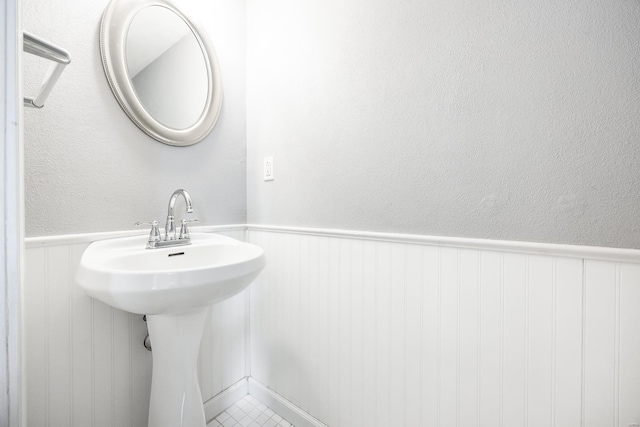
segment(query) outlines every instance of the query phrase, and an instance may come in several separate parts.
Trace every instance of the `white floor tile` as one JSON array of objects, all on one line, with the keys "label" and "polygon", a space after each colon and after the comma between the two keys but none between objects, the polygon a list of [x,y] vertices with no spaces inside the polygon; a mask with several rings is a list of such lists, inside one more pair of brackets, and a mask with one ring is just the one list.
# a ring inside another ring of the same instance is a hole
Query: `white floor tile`
[{"label": "white floor tile", "polygon": [[207,427],[295,427],[254,397],[247,395],[218,416],[207,425]]}]

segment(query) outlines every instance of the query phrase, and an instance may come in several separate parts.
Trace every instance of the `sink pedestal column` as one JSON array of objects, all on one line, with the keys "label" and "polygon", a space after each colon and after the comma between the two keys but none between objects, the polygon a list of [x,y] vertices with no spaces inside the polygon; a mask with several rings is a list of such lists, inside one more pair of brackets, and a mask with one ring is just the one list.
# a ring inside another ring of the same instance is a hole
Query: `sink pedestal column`
[{"label": "sink pedestal column", "polygon": [[152,346],[153,364],[151,392],[148,427],[205,427],[206,423],[202,398],[197,375],[197,361],[204,327],[209,307],[189,312],[166,315],[147,315],[147,323]]}]

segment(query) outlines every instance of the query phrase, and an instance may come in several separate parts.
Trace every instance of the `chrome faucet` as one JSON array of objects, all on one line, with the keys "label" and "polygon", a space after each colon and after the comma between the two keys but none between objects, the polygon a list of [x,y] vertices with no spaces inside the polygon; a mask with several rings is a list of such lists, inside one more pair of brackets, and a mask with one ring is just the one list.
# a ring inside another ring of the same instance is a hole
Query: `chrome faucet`
[{"label": "chrome faucet", "polygon": [[145,224],[151,225],[151,230],[147,244],[147,249],[152,249],[162,247],[187,245],[191,243],[190,237],[187,225],[190,222],[197,222],[197,219],[182,219],[180,233],[176,239],[175,218],[174,214],[175,208],[175,204],[178,196],[182,195],[185,201],[187,213],[193,213],[192,201],[188,193],[182,189],[178,189],[172,195],[169,201],[164,238],[161,238],[157,221],[145,222],[138,222],[134,224],[137,226]]},{"label": "chrome faucet", "polygon": [[193,213],[192,203],[191,199],[189,195],[186,191],[182,189],[177,189],[172,195],[169,201],[167,218],[165,228],[165,241],[170,240],[176,240],[176,236],[174,214],[174,210],[176,201],[178,196],[182,195],[185,201],[186,205],[186,213]]}]

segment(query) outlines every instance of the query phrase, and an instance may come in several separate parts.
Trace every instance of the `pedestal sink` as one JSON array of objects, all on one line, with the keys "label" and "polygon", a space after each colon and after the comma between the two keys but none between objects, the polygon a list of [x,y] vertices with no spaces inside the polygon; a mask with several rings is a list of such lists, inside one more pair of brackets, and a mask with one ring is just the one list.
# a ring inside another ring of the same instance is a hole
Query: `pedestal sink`
[{"label": "pedestal sink", "polygon": [[153,348],[153,368],[148,427],[205,427],[204,409],[197,377],[197,358],[207,313],[210,306],[240,292],[254,280],[265,265],[264,252],[260,247],[216,234],[191,233],[191,245],[146,250],[147,236],[140,236],[107,240],[92,243],[83,254],[75,281],[88,295],[116,308],[130,312],[147,315],[148,328]]}]

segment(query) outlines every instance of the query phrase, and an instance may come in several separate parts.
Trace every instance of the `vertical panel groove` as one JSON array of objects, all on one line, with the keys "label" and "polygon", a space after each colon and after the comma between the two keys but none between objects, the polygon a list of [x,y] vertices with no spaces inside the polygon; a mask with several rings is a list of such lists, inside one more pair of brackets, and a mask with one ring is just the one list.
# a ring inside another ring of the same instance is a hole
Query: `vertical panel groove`
[{"label": "vertical panel groove", "polygon": [[441,378],[442,356],[442,330],[441,332],[442,324],[442,295],[441,297],[442,289],[442,265],[441,248],[438,246],[438,256],[437,267],[438,271],[437,282],[437,345],[436,343],[437,351],[437,402],[436,411],[437,426],[441,427],[441,399],[440,399],[442,387]]},{"label": "vertical panel groove", "polygon": [[[391,281],[392,267],[392,249],[393,248],[389,247],[387,256],[388,274],[386,278],[388,285],[387,295],[389,319],[390,323],[393,317],[392,300],[392,285]],[[388,385],[391,386],[392,376],[392,364],[391,351],[388,356],[387,367],[387,375]],[[390,345],[392,342],[392,337],[393,331],[390,326],[387,335],[387,341]],[[390,409],[391,407],[391,392],[387,393],[387,398],[386,407]]]},{"label": "vertical panel groove", "polygon": [[[347,394],[349,403],[347,406],[347,420],[353,423],[353,404],[354,404],[352,396],[353,384],[353,372],[350,368],[354,349],[353,348],[353,310],[348,310],[349,319],[348,332],[348,338],[347,342],[349,345],[349,350],[347,359],[347,372],[349,372],[348,380],[346,380],[348,392]],[[353,280],[353,244],[352,240],[348,240],[349,260],[351,260],[346,276],[350,282]],[[349,302],[352,306],[354,302],[354,286],[351,286],[351,283],[342,283],[342,286],[349,286]]]},{"label": "vertical panel groove", "polygon": [[481,393],[482,389],[481,385],[482,381],[482,372],[481,368],[482,364],[482,354],[481,350],[482,346],[482,306],[481,302],[482,288],[482,259],[481,252],[477,251],[478,270],[477,275],[478,279],[477,284],[478,291],[477,306],[477,334],[478,338],[477,345],[477,409],[476,413],[477,417],[477,426],[481,427]]},{"label": "vertical panel groove", "polygon": [[587,275],[587,267],[586,262],[582,259],[582,313],[581,336],[581,404],[580,425],[585,426],[586,402],[586,392],[585,394],[586,386],[586,329],[587,307],[587,289],[586,285]]},{"label": "vertical panel groove", "polygon": [[403,323],[404,329],[403,345],[404,343],[403,354],[404,363],[403,370],[403,400],[402,398],[403,406],[403,420],[402,425],[406,427],[407,411],[407,391],[408,347],[408,341],[407,337],[408,333],[408,328],[407,324],[408,320],[407,311],[408,305],[407,300],[408,296],[407,291],[407,249],[407,245],[403,245],[403,259],[404,281],[403,285],[404,305],[404,319]]},{"label": "vertical panel groove", "polygon": [[[374,372],[372,373],[373,377],[374,391],[374,404],[373,408],[377,411],[378,407],[378,383],[376,374],[378,371],[378,336],[379,338],[378,329],[378,316],[374,315]],[[378,268],[374,268],[374,287],[375,291],[374,308],[374,314],[377,307],[378,307],[379,299],[379,281]],[[378,244],[374,244],[375,267],[379,264],[379,252]],[[376,427],[379,427],[379,417],[374,417]]]},{"label": "vertical panel groove", "polygon": [[114,335],[115,324],[114,315],[115,317],[114,308],[110,307],[109,310],[110,314],[109,318],[110,322],[110,344],[111,356],[110,358],[111,368],[111,425],[114,426],[116,418],[116,408],[115,404],[116,400],[116,393],[115,370],[115,333]]},{"label": "vertical panel groove", "polygon": [[332,244],[335,238],[331,237],[328,240],[326,248],[326,276],[327,302],[327,346],[329,350],[327,356],[327,376],[328,380],[327,395],[328,393],[327,400],[328,404],[327,409],[327,420],[329,420],[329,424],[333,424],[335,413],[332,409],[332,402],[334,401],[334,397],[338,390],[332,389],[334,378],[336,372],[332,370],[332,363],[334,359],[332,341],[335,338],[332,333],[332,324],[333,320],[332,315],[333,306],[335,303],[331,290],[333,285],[332,268],[334,268],[331,263],[332,257]]},{"label": "vertical panel groove", "polygon": [[[128,318],[129,340],[129,346],[128,363],[129,373],[128,377],[129,379],[128,384],[128,388],[129,402],[131,402],[133,394],[132,389],[133,384],[132,377],[131,373],[133,364],[133,346],[131,345],[133,336],[133,324],[132,320],[133,318],[133,314],[129,314]],[[133,406],[134,405],[130,404],[128,410],[128,423],[130,427],[133,427]]]},{"label": "vertical panel groove", "polygon": [[[307,252],[306,257],[308,261],[307,270],[307,297],[308,303],[306,313],[306,323],[308,330],[307,337],[306,350],[310,355],[311,351],[311,333],[312,329],[311,324],[311,289],[313,282],[311,278],[311,273],[312,269],[311,266],[312,262],[311,257],[311,242],[309,238],[307,238]],[[306,396],[308,396],[307,407],[309,413],[312,406],[311,385],[311,381],[307,381],[306,386]],[[313,366],[311,359],[313,359],[309,356],[309,366]]]},{"label": "vertical panel groove", "polygon": [[49,427],[49,416],[50,410],[49,406],[50,404],[49,400],[50,388],[49,374],[50,355],[49,344],[50,340],[49,331],[49,327],[51,323],[49,317],[50,280],[49,281],[50,273],[50,264],[49,260],[50,254],[49,248],[45,248],[45,264],[44,269],[45,273],[44,288],[44,316],[45,324],[41,326],[43,327],[45,340],[44,345],[45,350],[44,359],[44,373],[45,377],[44,381],[45,391],[45,422],[47,427]]},{"label": "vertical panel groove", "polygon": [[[338,332],[336,331],[337,350],[337,355],[335,356],[336,362],[338,368],[337,373],[337,381],[336,381],[338,390],[334,391],[340,395],[341,389],[340,391],[343,374],[340,355],[342,354],[343,348],[339,330],[342,329],[342,312],[341,308],[342,298],[342,294],[340,288],[342,284],[340,279],[340,275],[342,266],[342,262],[344,255],[342,252],[342,246],[337,239],[336,244],[338,247],[338,254],[336,266],[335,265],[336,271],[335,280],[337,280],[337,291],[335,296],[336,298],[335,304],[336,304]],[[341,426],[341,412],[337,407],[336,409],[329,411],[337,413],[338,426]]]},{"label": "vertical panel groove", "polygon": [[620,409],[619,405],[620,401],[619,397],[620,395],[620,281],[621,283],[620,264],[616,264],[615,269],[615,314],[614,363],[614,418],[613,422],[615,427],[619,427],[619,417]]},{"label": "vertical panel groove", "polygon": [[[73,282],[71,278],[67,283],[68,288],[69,318],[69,343],[68,347],[69,375],[69,384],[70,384],[68,392],[69,404],[69,420],[71,426],[75,426],[75,422],[73,414],[74,402],[73,392],[74,376],[74,372],[73,368],[74,364],[74,357],[73,346],[74,340],[73,338],[74,332],[73,323],[74,325],[73,294],[72,290]],[[67,263],[68,271],[72,272],[74,268],[72,256],[72,246],[67,246]]]},{"label": "vertical panel groove", "polygon": [[461,382],[460,375],[461,357],[460,353],[461,329],[461,318],[460,303],[461,295],[460,297],[461,281],[461,250],[457,248],[456,253],[456,351],[455,349],[456,357],[456,400],[455,402],[456,412],[455,416],[456,420],[456,427],[460,427],[460,388]]},{"label": "vertical panel groove", "polygon": [[[299,257],[297,270],[298,274],[294,279],[293,285],[298,289],[298,299],[297,303],[298,309],[297,314],[298,312],[299,317],[295,320],[297,324],[298,330],[298,335],[295,340],[299,343],[303,343],[303,336],[304,332],[302,328],[304,324],[302,321],[303,316],[301,312],[302,304],[302,289],[301,278],[302,274],[301,270],[302,266],[302,238],[298,237],[297,241],[298,245],[297,249],[297,253]],[[299,396],[303,394],[303,384],[300,383],[301,375],[298,375],[296,379],[297,385],[296,389],[298,390]]]},{"label": "vertical panel groove", "polygon": [[91,413],[92,425],[95,425],[95,410],[96,406],[95,397],[95,338],[95,300],[91,299],[90,301],[91,309]]},{"label": "vertical panel groove", "polygon": [[556,349],[557,341],[558,297],[558,259],[553,257],[552,266],[551,293],[551,352],[552,356],[551,361],[551,427],[555,427],[556,423],[556,407],[557,385],[556,367],[557,359],[557,351]]},{"label": "vertical panel groove", "polygon": [[[366,262],[365,251],[366,253],[364,242],[361,246],[361,271],[359,272],[361,284],[361,319],[363,340],[362,341],[361,364],[361,377],[363,380],[360,388],[361,414],[363,416],[365,405],[365,383],[364,379],[367,374],[365,370],[365,352],[366,354],[365,345],[365,322],[366,318],[365,295],[368,289],[364,273]],[[365,422],[362,419],[361,422]]]},{"label": "vertical panel groove", "polygon": [[524,391],[525,400],[524,405],[524,426],[528,427],[529,423],[529,380],[530,358],[530,267],[530,258],[527,254],[525,261],[525,273],[526,277],[525,282],[525,357],[524,370],[525,374],[524,383],[525,390]]},{"label": "vertical panel groove", "polygon": [[504,300],[505,296],[504,270],[504,253],[500,253],[500,258],[500,313],[500,347],[499,352],[500,356],[499,365],[499,425],[502,427],[504,423],[504,366],[505,328],[504,324],[505,312],[505,305]]},{"label": "vertical panel groove", "polygon": [[552,381],[551,400],[552,410],[551,427],[556,427],[556,413],[557,379],[557,303],[557,258],[553,258],[552,265],[552,344]]},{"label": "vertical panel groove", "polygon": [[[420,283],[420,300],[421,304],[420,311],[420,335],[421,340],[420,351],[420,378],[419,386],[420,394],[419,402],[424,402],[424,356],[425,352],[424,327],[424,287],[425,289],[424,280],[424,263],[421,261],[424,260],[424,246],[421,246],[419,255],[420,264],[419,268],[420,276],[419,285]],[[419,412],[420,426],[424,426],[424,412],[421,408]]]}]

